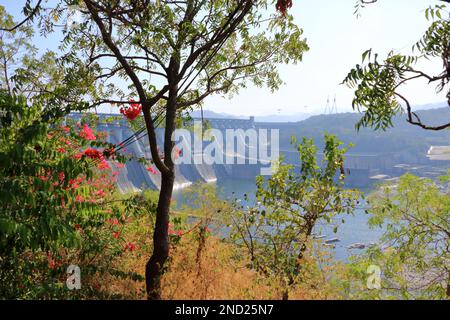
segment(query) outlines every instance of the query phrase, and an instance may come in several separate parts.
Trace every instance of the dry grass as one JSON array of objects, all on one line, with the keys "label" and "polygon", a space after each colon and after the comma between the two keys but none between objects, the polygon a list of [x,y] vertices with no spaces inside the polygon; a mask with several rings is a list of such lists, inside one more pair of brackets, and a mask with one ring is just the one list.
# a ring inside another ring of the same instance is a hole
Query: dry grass
[{"label": "dry grass", "polygon": [[[171,249],[168,267],[161,281],[163,290],[162,295],[163,299],[210,300],[220,299],[225,300],[237,299],[248,300],[258,299],[262,300],[281,299],[282,293],[278,279],[267,279],[248,267],[248,259],[242,249],[211,236],[207,237],[201,253],[201,259],[197,260],[199,242],[194,232],[182,237],[181,242]],[[290,290],[289,298],[298,300],[313,299],[334,299],[336,296],[326,278],[326,274],[329,268],[317,268],[317,259],[304,261],[307,271],[301,284]],[[137,233],[134,229],[128,238],[137,242],[139,249],[122,257],[114,263],[115,267],[120,269],[134,272],[143,276],[145,267],[150,251],[149,245],[144,243],[143,230],[139,228]],[[103,290],[107,292],[110,296],[131,299],[145,299],[145,287],[143,282],[109,276],[101,281]]]},{"label": "dry grass", "polygon": [[246,267],[246,261],[240,256],[232,246],[223,243],[212,237],[208,237],[200,261],[196,261],[197,248],[194,243],[186,239],[182,242],[180,246],[173,251],[173,257],[168,271],[165,275],[162,282],[163,288],[163,297],[166,299],[241,299],[265,299],[276,298],[276,293],[253,271]]}]

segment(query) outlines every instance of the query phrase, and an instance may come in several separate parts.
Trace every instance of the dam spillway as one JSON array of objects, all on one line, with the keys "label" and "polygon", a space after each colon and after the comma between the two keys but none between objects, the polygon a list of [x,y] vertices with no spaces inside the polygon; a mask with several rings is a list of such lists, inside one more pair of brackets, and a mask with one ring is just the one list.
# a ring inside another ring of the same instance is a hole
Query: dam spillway
[{"label": "dam spillway", "polygon": [[[128,122],[119,118],[117,114],[97,114],[99,121],[97,128],[98,132],[107,132],[107,142],[118,145],[126,139],[131,138],[123,152],[130,155],[134,158],[126,162],[122,168],[115,168],[113,164],[113,170],[118,171],[117,180],[118,189],[123,193],[139,191],[145,189],[160,189],[161,181],[161,176],[158,170],[154,173],[149,172],[143,164],[136,159],[139,158],[144,158],[148,160],[152,159],[149,143],[147,138],[138,138],[132,130]],[[260,173],[261,163],[250,163],[246,154],[241,154],[237,152],[231,156],[236,157],[235,164],[215,164],[217,163],[208,164],[204,162],[196,163],[184,163],[176,164],[175,169],[176,176],[175,180],[174,189],[181,189],[189,186],[198,181],[206,183],[213,183],[220,179],[228,178],[249,179],[253,179]],[[226,129],[239,129],[246,130],[254,128],[254,118],[248,119],[208,119],[212,129],[219,130],[225,136]],[[158,147],[163,150],[164,138],[164,128],[157,128],[156,131]],[[192,154],[193,159],[195,156],[195,149],[193,144],[183,144],[183,153],[187,152]],[[248,144],[245,137],[238,132],[236,139],[248,148]],[[68,116],[77,121],[81,120],[82,114],[77,113],[73,113]],[[203,147],[212,141],[203,141]],[[195,122],[201,119],[193,119]]]},{"label": "dam spillway", "polygon": [[[299,165],[298,151],[287,141],[286,136],[291,136],[297,132],[292,129],[302,130],[302,123],[263,123],[255,122],[253,116],[248,119],[207,118],[208,127],[217,130],[225,138],[227,129],[233,129],[236,133],[233,138],[237,144],[241,144],[245,149],[221,156],[227,156],[233,159],[233,163],[184,163],[177,164],[175,169],[176,173],[175,189],[179,189],[189,186],[197,181],[211,183],[224,179],[239,179],[254,180],[268,164],[260,161],[252,161],[258,150],[253,143],[249,143],[249,137],[245,134],[252,129],[279,130],[280,136],[279,155],[284,157],[285,162],[290,164]],[[387,154],[363,152],[354,152],[346,154],[345,167],[348,173],[346,180],[347,184],[352,187],[358,187],[365,186],[370,183],[370,177],[382,174],[393,176],[400,175],[404,170],[397,169],[396,164],[405,162],[405,157],[402,153],[385,155]],[[151,159],[150,147],[146,137],[140,138],[135,135],[127,121],[116,114],[98,114],[99,121],[97,130],[107,132],[109,142],[117,145],[129,137],[132,141],[126,147],[126,152],[137,158]],[[144,189],[160,189],[161,178],[158,170],[155,175],[146,170],[146,166],[136,160],[131,160],[126,163],[122,169],[118,170],[118,187],[121,192],[132,192]],[[188,139],[189,143],[183,144],[183,152],[191,153],[193,158],[203,155],[196,150],[193,142]],[[157,142],[161,150],[164,142],[164,128],[156,128]],[[68,116],[78,122],[83,114],[73,113]],[[201,150],[212,141],[202,141]],[[190,137],[186,137],[182,134],[180,139],[191,138],[195,133],[189,132]],[[267,142],[264,146],[271,152],[272,146]],[[265,144],[257,141],[258,148]],[[317,161],[321,162],[321,156],[319,152]],[[192,121],[202,121],[198,117]]]}]

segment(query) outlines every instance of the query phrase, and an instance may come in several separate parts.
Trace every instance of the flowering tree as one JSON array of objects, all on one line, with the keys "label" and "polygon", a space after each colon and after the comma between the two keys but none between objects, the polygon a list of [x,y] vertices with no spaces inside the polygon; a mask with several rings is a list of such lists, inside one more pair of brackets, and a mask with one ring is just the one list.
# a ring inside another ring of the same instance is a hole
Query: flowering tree
[{"label": "flowering tree", "polygon": [[116,188],[115,179],[118,171],[113,171],[121,157],[110,150],[110,145],[104,141],[104,134],[95,132],[88,123],[64,124],[57,120],[47,122],[42,119],[43,112],[40,105],[27,105],[24,97],[14,97],[1,92],[0,97],[1,122],[0,127],[0,265],[0,297],[5,298],[25,298],[61,296],[60,290],[64,290],[51,280],[57,277],[66,276],[65,267],[70,264],[77,264],[83,268],[84,281],[90,270],[94,273],[103,267],[110,271],[111,265],[94,265],[94,262],[111,261],[108,259],[98,260],[100,256],[111,256],[135,249],[134,243],[124,243],[119,232],[127,217],[111,201]]}]

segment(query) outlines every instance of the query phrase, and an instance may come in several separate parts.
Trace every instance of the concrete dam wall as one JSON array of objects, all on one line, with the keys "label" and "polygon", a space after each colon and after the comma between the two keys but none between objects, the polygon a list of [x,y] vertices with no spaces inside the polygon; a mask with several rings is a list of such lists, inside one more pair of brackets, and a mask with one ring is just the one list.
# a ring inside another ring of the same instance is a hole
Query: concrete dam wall
[{"label": "concrete dam wall", "polygon": [[[246,155],[252,153],[247,150],[242,154],[237,151],[231,155],[234,159],[234,164],[208,164],[204,162],[196,163],[181,163],[176,165],[176,172],[175,189],[179,189],[187,187],[198,181],[208,183],[212,183],[224,178],[253,179],[260,174],[261,163],[251,163]],[[118,145],[126,139],[132,137],[131,143],[127,144],[124,152],[132,155],[137,158],[144,158],[148,160],[152,159],[147,136],[138,139],[126,121],[119,120],[109,121],[102,121],[102,119],[110,118],[118,115],[99,114],[100,120],[97,130],[108,133],[107,141],[114,144]],[[145,189],[159,189],[161,177],[157,169],[156,174],[152,173],[147,170],[146,166],[136,160],[131,160],[126,163],[123,168],[118,169],[118,186],[120,191],[124,193],[137,191]],[[246,120],[208,119],[211,128],[219,130],[225,136],[225,129],[241,129],[246,130],[254,127],[253,119]],[[191,153],[193,159],[202,155],[196,153],[193,140],[191,143],[183,143],[182,153]],[[157,139],[159,147],[161,150],[164,143],[164,128],[157,128]],[[237,132],[236,138],[237,142],[246,145],[246,149],[250,148],[246,143],[246,138],[243,133]],[[186,141],[192,140],[195,133],[190,132],[189,137],[181,134],[181,140]],[[71,114],[70,117],[77,120],[82,116],[78,114]],[[207,140],[202,143],[202,148],[212,142]]]},{"label": "concrete dam wall", "polygon": [[[208,183],[212,183],[222,179],[245,179],[254,180],[256,176],[261,174],[261,170],[270,167],[270,161],[261,161],[259,150],[263,146],[266,150],[268,155],[272,155],[272,139],[249,142],[251,138],[246,131],[253,128],[258,134],[260,129],[268,130],[275,129],[279,130],[280,136],[291,135],[292,127],[301,128],[301,124],[285,124],[255,123],[253,117],[249,119],[206,119],[208,127],[215,130],[225,138],[227,129],[234,129],[233,143],[242,147],[234,149],[230,152],[224,147],[219,149],[226,149],[225,153],[220,154],[219,158],[224,159],[223,163],[208,163],[203,161],[192,161],[176,165],[176,174],[175,189],[184,188],[198,181]],[[346,154],[345,168],[348,169],[346,181],[349,186],[356,187],[363,187],[372,182],[370,177],[379,175],[398,176],[405,172],[404,163],[416,164],[425,161],[424,165],[429,165],[429,160],[423,155],[424,160],[415,154],[411,155],[400,152],[395,154],[365,153],[357,152]],[[99,114],[100,122],[97,129],[108,133],[108,142],[118,144],[131,137],[132,143],[126,146],[126,152],[138,158],[152,159],[147,137],[138,138],[130,128],[128,122],[114,114]],[[156,169],[156,175],[146,170],[146,166],[135,160],[127,162],[124,167],[118,171],[118,186],[121,192],[136,191],[149,188],[154,189],[160,189],[160,173]],[[190,154],[193,160],[197,158],[203,159],[204,154],[212,140],[207,137],[204,140],[200,139],[200,147],[194,140],[198,133],[193,130],[179,130],[183,131],[176,141],[183,153]],[[283,156],[286,163],[299,165],[298,152],[281,138],[279,147],[279,156]],[[164,142],[164,128],[157,128],[157,144],[161,150]],[[81,119],[81,114],[73,114],[68,116],[76,120]],[[318,160],[320,164],[322,155],[318,153]],[[202,120],[194,118],[194,124]],[[232,163],[224,160],[227,158],[232,159]]]}]

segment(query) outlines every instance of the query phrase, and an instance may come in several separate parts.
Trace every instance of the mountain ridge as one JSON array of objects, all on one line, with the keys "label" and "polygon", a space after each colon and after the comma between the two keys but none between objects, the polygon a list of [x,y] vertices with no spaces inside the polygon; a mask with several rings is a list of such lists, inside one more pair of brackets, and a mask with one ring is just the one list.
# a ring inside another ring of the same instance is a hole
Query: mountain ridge
[{"label": "mountain ridge", "polygon": [[[254,117],[255,122],[283,123],[294,123],[303,121],[308,119],[312,117],[321,116],[333,115],[340,114],[354,114],[358,115],[358,112],[345,112],[333,114],[320,114],[306,113],[300,112],[286,115],[278,114],[262,115]],[[229,114],[220,112],[216,112],[211,110],[203,110],[203,117],[206,119],[210,118],[219,119],[249,119],[251,116],[246,116]],[[435,102],[437,103],[432,103],[413,106],[413,111],[423,111],[439,109],[448,107],[447,102]],[[201,116],[201,110],[195,110],[190,113],[191,117],[200,118]]]}]

